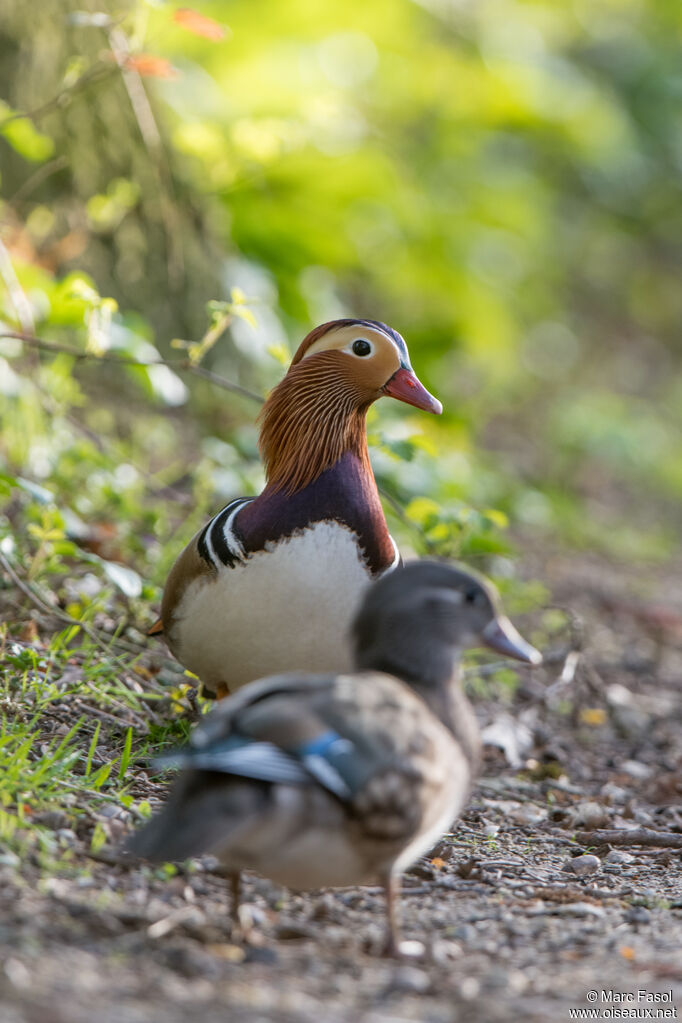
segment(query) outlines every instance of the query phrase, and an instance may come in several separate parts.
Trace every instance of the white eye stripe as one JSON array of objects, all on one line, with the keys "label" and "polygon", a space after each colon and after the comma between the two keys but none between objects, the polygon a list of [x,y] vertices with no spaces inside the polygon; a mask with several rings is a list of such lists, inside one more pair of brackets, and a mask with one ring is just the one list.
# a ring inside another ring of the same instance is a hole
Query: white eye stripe
[{"label": "white eye stripe", "polygon": [[367,325],[358,323],[335,328],[327,332],[310,346],[302,356],[303,361],[323,352],[337,351],[358,357],[352,350],[353,343],[358,340],[363,340],[370,344],[373,351],[363,358],[367,358],[383,348],[386,342],[394,349],[400,361],[406,356],[393,338],[383,330],[375,325]]}]

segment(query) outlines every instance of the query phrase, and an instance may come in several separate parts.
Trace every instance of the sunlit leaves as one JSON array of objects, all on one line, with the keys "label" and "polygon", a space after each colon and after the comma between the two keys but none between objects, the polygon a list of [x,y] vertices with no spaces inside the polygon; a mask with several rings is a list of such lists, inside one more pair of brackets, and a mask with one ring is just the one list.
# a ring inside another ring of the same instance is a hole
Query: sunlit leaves
[{"label": "sunlit leaves", "polygon": [[89,199],[86,205],[87,214],[93,228],[99,231],[110,231],[116,228],[123,218],[135,205],[139,199],[140,191],[139,186],[134,182],[124,178],[117,178],[110,182],[106,193],[93,196]]},{"label": "sunlit leaves", "polygon": [[118,307],[115,299],[100,296],[94,287],[81,277],[76,277],[71,281],[70,292],[71,296],[83,302],[85,323],[87,329],[86,344],[86,350],[93,355],[103,354],[110,346],[110,336],[113,316]]},{"label": "sunlit leaves", "polygon": [[405,509],[406,518],[416,526],[422,547],[422,553],[450,557],[481,556],[487,554],[507,552],[507,546],[496,531],[505,524],[505,516],[499,512],[479,512],[462,502],[438,502],[426,497],[412,499]]},{"label": "sunlit leaves", "polygon": [[210,323],[202,338],[197,342],[191,342],[176,338],[172,342],[172,346],[186,351],[190,362],[194,366],[198,366],[228,328],[235,318],[242,320],[254,329],[257,325],[257,321],[248,304],[248,300],[240,288],[232,287],[230,301],[211,300],[207,305]]},{"label": "sunlit leaves", "polygon": [[128,597],[139,597],[142,593],[142,581],[138,573],[126,566],[111,561],[107,561],[102,559],[101,563],[106,576]]},{"label": "sunlit leaves", "polygon": [[33,162],[42,162],[54,154],[54,144],[50,136],[39,130],[29,116],[13,110],[4,102],[0,99],[0,133],[12,147],[18,153],[28,161]]}]

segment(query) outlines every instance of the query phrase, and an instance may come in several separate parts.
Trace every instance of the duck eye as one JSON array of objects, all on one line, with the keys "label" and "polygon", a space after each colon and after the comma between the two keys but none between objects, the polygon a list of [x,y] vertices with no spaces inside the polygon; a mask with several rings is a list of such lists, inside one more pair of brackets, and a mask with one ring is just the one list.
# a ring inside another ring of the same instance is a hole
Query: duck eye
[{"label": "duck eye", "polygon": [[366,339],[358,339],[353,342],[352,347],[353,353],[360,357],[366,357],[372,352],[372,346]]},{"label": "duck eye", "polygon": [[476,604],[479,595],[477,590],[473,589],[470,589],[465,592],[465,601],[470,604]]}]

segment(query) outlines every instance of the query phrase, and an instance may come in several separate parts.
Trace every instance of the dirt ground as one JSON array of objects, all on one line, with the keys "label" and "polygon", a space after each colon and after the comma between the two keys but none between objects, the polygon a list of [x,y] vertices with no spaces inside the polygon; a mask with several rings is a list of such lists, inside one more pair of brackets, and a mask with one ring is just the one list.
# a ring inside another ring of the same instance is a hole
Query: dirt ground
[{"label": "dirt ground", "polygon": [[[436,849],[405,877],[402,904],[404,937],[421,946],[413,957],[391,962],[376,955],[383,929],[383,897],[378,889],[349,889],[293,895],[256,876],[247,877],[240,933],[232,928],[226,886],[207,861],[167,879],[161,870],[119,864],[103,850],[98,861],[87,857],[88,840],[55,815],[53,825],[60,841],[72,845],[78,870],[45,880],[31,864],[0,856],[0,1017],[3,1023],[175,1023],[182,1021],[370,1021],[374,1023],[523,1020],[551,1023],[577,1018],[575,1010],[597,1009],[593,1018],[679,1018],[682,1008],[682,574],[676,569],[626,572],[596,558],[529,553],[523,560],[529,576],[547,580],[557,607],[570,609],[572,627],[556,633],[544,668],[526,674],[505,702],[498,691],[471,694],[489,744],[482,775],[464,817]],[[612,845],[575,836],[593,828],[655,830],[670,835],[667,845]],[[129,823],[114,806],[99,818],[114,847]],[[160,798],[160,787],[149,784],[150,798]],[[586,853],[593,858],[571,865],[573,858]],[[533,622],[519,620],[527,633]]]}]

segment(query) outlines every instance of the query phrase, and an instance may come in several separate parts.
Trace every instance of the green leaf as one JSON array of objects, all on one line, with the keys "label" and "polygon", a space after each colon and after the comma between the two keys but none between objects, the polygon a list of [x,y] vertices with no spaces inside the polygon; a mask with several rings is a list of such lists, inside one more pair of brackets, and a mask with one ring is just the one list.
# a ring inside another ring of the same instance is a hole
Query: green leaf
[{"label": "green leaf", "polygon": [[291,354],[287,346],[281,343],[268,346],[267,350],[268,354],[280,364],[287,368],[291,359]]},{"label": "green leaf", "polygon": [[50,136],[39,131],[28,116],[21,114],[14,116],[16,112],[0,99],[0,134],[4,136],[15,151],[30,162],[42,162],[52,156],[54,152],[54,143]]},{"label": "green leaf", "polygon": [[101,850],[106,843],[108,838],[106,830],[101,822],[99,820],[95,826],[92,836],[90,846],[92,852],[96,854]]},{"label": "green leaf", "polygon": [[127,729],[124,747],[120,760],[120,764],[118,774],[118,779],[121,783],[125,777],[131,756],[133,731],[130,727]]},{"label": "green leaf", "polygon": [[101,726],[101,721],[98,721],[92,738],[90,744],[88,751],[85,768],[85,775],[88,779],[91,773],[92,763],[98,742]]},{"label": "green leaf", "polygon": [[236,305],[231,310],[232,314],[246,322],[254,329],[257,327],[257,320],[253,313],[248,307],[241,305]]}]

